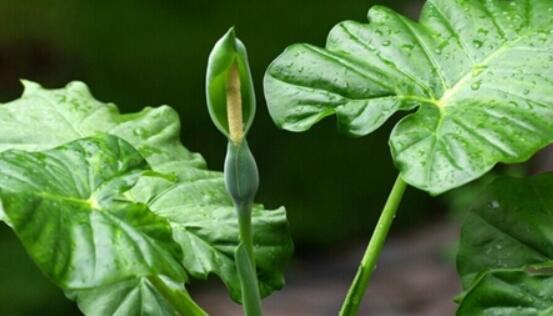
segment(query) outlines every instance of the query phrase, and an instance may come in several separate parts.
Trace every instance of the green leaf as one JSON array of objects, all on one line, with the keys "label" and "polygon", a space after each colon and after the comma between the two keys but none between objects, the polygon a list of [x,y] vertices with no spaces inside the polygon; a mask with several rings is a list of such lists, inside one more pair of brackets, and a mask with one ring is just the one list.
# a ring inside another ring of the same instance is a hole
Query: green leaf
[{"label": "green leaf", "polygon": [[146,107],[140,112],[128,114],[121,114],[113,103],[103,103],[94,99],[86,85],[81,82],[71,82],[65,88],[48,90],[33,82],[23,81],[24,92],[20,99],[0,105],[0,151],[15,149],[34,151],[46,150],[85,137],[92,136],[98,133],[107,133],[120,137],[133,145],[156,171],[171,171],[171,165],[177,161],[187,162],[190,166],[205,167],[205,163],[200,155],[190,153],[180,142],[180,123],[178,115],[172,108],[165,106],[154,108]]},{"label": "green leaf", "polygon": [[276,124],[291,131],[304,131],[325,117],[336,114],[339,129],[349,134],[358,136],[367,134],[378,128],[396,112],[417,109],[416,113],[408,114],[395,126],[390,137],[391,152],[403,178],[410,184],[435,195],[466,183],[481,176],[499,162],[510,163],[525,161],[535,152],[553,141],[553,81],[549,78],[553,68],[553,3],[549,0],[508,1],[504,0],[428,0],[422,10],[420,20],[415,22],[384,7],[375,6],[368,13],[369,25],[347,20],[339,24],[330,32],[325,49],[306,44],[291,45],[269,66],[264,81],[269,110]]},{"label": "green leaf", "polygon": [[236,37],[234,27],[233,27],[220,39],[216,43],[212,50],[208,60],[208,65],[206,79],[206,98],[210,115],[215,125],[225,136],[229,137],[229,127],[227,113],[227,83],[230,69],[233,64],[237,63],[240,80],[240,89],[242,101],[242,113],[244,125],[244,134],[246,134],[252,123],[255,115],[255,109],[256,105],[254,88],[248,61],[247,53],[245,45]]},{"label": "green leaf", "polygon": [[553,241],[551,237],[553,230],[553,172],[533,177],[519,179],[508,177],[499,177],[487,188],[485,193],[478,201],[475,207],[468,215],[462,227],[461,240],[457,260],[457,267],[466,291],[460,298],[459,315],[551,315],[553,276],[550,272],[553,267]]},{"label": "green leaf", "polygon": [[458,310],[456,315],[461,316],[548,316],[553,315],[553,276],[549,275],[536,275],[530,274],[520,271],[497,271],[497,272],[486,274],[464,298]]},{"label": "green leaf", "polygon": [[1,221],[8,223],[7,220],[7,218],[3,210],[3,208],[1,200],[0,201],[0,222],[3,222]]},{"label": "green leaf", "polygon": [[[170,221],[176,242],[180,244],[184,255],[182,263],[191,275],[198,278],[205,278],[211,273],[217,274],[224,282],[233,298],[238,301],[241,299],[240,285],[235,266],[234,252],[240,242],[236,216],[233,204],[224,187],[224,181],[218,172],[187,168],[182,168],[182,173],[176,178],[152,174],[142,177],[137,184],[129,193],[134,199],[147,203],[154,212]],[[256,205],[252,211],[252,220],[254,235],[254,247],[261,295],[266,296],[284,285],[283,271],[293,251],[293,245],[290,236],[284,208],[266,212],[262,206]]]},{"label": "green leaf", "polygon": [[519,268],[531,265],[549,265],[553,267],[553,240],[549,237],[553,232],[553,173],[547,173],[535,177],[518,179],[509,177],[499,177],[487,188],[486,192],[475,207],[467,216],[462,228],[460,246],[457,259],[458,270],[463,279],[465,288],[469,287],[478,274],[491,269]]},{"label": "green leaf", "polygon": [[[132,146],[116,137],[106,135],[82,139],[44,152],[30,152],[11,150],[0,153],[0,195],[6,215],[9,219],[14,231],[38,266],[51,280],[68,293],[84,292],[93,293],[112,294],[109,299],[110,307],[129,311],[124,315],[145,315],[137,311],[149,308],[153,300],[152,293],[146,293],[143,278],[153,275],[164,275],[181,283],[186,280],[186,273],[178,261],[182,255],[178,246],[173,240],[171,226],[167,220],[151,212],[146,204],[132,201],[124,193],[134,186],[143,172],[149,170],[148,164]],[[86,307],[97,295],[76,295],[79,304]],[[137,291],[146,298],[131,309],[127,305]],[[115,295],[122,291],[127,291],[129,295]],[[101,305],[98,310],[109,307]],[[175,313],[156,314],[170,315]]]},{"label": "green leaf", "polygon": [[70,298],[78,302],[79,307],[84,314],[88,316],[103,316],[107,315],[122,316],[136,315],[145,316],[158,316],[162,315],[173,316],[176,314],[175,310],[170,306],[145,276],[138,278],[133,278],[119,282],[89,289],[66,291],[66,295]]},{"label": "green leaf", "polygon": [[[205,162],[200,155],[190,153],[180,142],[180,123],[177,113],[169,107],[147,108],[138,113],[120,114],[114,104],[100,102],[94,99],[85,84],[78,82],[69,83],[64,89],[48,90],[26,80],[22,98],[0,106],[0,151],[11,149],[20,149],[36,151],[47,149],[81,138],[101,133],[107,133],[120,137],[130,143],[148,162],[154,171],[139,180],[134,192],[133,200],[147,204],[152,211],[169,220],[174,236],[183,252],[182,265],[195,277],[205,279],[211,272],[219,275],[228,287],[233,298],[237,300],[240,296],[239,281],[235,275],[234,248],[238,243],[238,226],[232,202],[225,191],[222,173],[206,170]],[[253,212],[253,228],[256,233],[257,257],[261,290],[264,296],[282,287],[285,262],[291,257],[292,245],[284,208],[273,211],[264,211],[261,206],[256,206]]]}]

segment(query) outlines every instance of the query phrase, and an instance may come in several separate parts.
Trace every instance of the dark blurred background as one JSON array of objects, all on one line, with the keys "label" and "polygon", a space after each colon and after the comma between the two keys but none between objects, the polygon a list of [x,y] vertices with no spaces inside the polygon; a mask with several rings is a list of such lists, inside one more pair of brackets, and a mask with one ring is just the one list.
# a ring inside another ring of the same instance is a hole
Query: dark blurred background
[{"label": "dark blurred background", "polygon": [[[211,124],[206,109],[204,95],[204,79],[207,56],[214,43],[230,26],[235,25],[239,36],[247,45],[256,86],[259,111],[249,138],[261,172],[262,186],[257,200],[270,208],[286,205],[297,252],[287,275],[289,286],[266,301],[267,315],[335,315],[381,208],[396,175],[387,146],[388,133],[398,117],[372,135],[357,140],[337,134],[334,119],[328,119],[308,133],[293,134],[276,129],[269,118],[263,97],[261,82],[266,66],[288,45],[299,41],[322,45],[332,25],[344,19],[365,20],[368,8],[374,4],[385,4],[415,19],[420,8],[420,1],[350,0],[191,1],[167,0],[72,0],[1,0],[0,5],[0,103],[12,100],[21,94],[20,78],[37,81],[50,88],[60,87],[72,80],[81,80],[87,83],[98,100],[115,102],[123,112],[137,111],[145,106],[171,105],[181,113],[183,142],[190,150],[202,153],[211,169],[221,170],[226,142]],[[410,188],[397,217],[390,241],[378,270],[363,313],[369,315],[449,315],[453,310],[452,296],[458,289],[454,272],[453,256],[457,225],[444,210],[446,205],[463,208],[463,195],[457,200],[432,199],[424,193]],[[6,226],[0,223],[0,315],[78,315],[78,309],[40,274]],[[214,315],[235,315],[241,309],[229,300],[218,282],[211,281],[192,284],[194,296]]]}]

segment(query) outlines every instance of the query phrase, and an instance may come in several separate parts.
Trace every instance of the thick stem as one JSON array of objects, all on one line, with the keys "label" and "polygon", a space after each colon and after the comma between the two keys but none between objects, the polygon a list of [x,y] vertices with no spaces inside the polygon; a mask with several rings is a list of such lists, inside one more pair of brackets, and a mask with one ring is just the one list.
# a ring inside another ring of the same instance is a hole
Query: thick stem
[{"label": "thick stem", "polygon": [[355,277],[353,281],[340,311],[340,316],[352,316],[357,315],[358,311],[372,274],[376,267],[376,264],[399,205],[407,186],[407,184],[398,176],[383,209],[372,236],[361,262]]},{"label": "thick stem", "polygon": [[[237,209],[239,224],[240,238],[241,244],[236,253],[236,262],[241,284],[243,307],[245,316],[261,316],[262,312],[261,301],[257,277],[255,260],[253,242],[253,236],[251,224],[251,203],[244,205],[237,205]],[[246,250],[243,252],[240,250]]]},{"label": "thick stem", "polygon": [[169,287],[163,280],[156,276],[151,276],[147,278],[150,282],[169,303],[177,312],[181,316],[208,316],[207,312],[206,312],[199,306],[195,303],[186,291],[187,290],[182,291]]}]

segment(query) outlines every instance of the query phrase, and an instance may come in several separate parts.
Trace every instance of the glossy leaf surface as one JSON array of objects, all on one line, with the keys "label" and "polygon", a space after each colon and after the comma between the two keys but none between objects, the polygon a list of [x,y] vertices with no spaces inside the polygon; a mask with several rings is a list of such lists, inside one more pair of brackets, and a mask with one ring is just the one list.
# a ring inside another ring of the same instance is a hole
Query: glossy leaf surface
[{"label": "glossy leaf surface", "polygon": [[[116,283],[89,289],[66,291],[66,295],[70,298],[78,302],[79,307],[86,316],[100,316],[109,315],[126,316],[130,315],[145,316],[175,316],[176,312],[147,277],[141,277],[139,278],[133,278]],[[183,285],[179,286],[167,279],[161,282],[163,282],[175,289],[184,290]]]},{"label": "glossy leaf surface", "polygon": [[553,276],[549,275],[534,275],[520,271],[498,271],[492,273],[486,274],[464,298],[457,312],[457,316],[548,316],[553,314]]},{"label": "glossy leaf surface", "polygon": [[[463,225],[457,265],[466,292],[462,297],[458,315],[549,315],[553,288],[553,275],[549,274],[553,266],[553,241],[551,237],[553,230],[553,172],[523,179],[504,177],[496,179],[488,188],[474,209],[468,215]],[[520,305],[520,314],[515,312]]]},{"label": "glossy leaf surface", "polygon": [[467,215],[461,233],[461,241],[457,261],[458,270],[463,279],[465,288],[470,286],[477,274],[485,270],[492,269],[518,268],[530,265],[542,265],[547,264],[553,266],[553,240],[549,237],[553,231],[553,172],[530,178],[522,179],[506,177],[498,178],[490,185],[474,210]]},{"label": "glossy leaf surface", "polygon": [[133,145],[148,162],[153,167],[157,170],[161,168],[165,170],[165,165],[177,161],[186,161],[193,165],[204,166],[203,160],[199,155],[190,153],[180,142],[180,124],[178,114],[168,106],[161,106],[157,108],[147,107],[140,112],[127,114],[120,114],[116,106],[111,103],[104,103],[94,99],[87,86],[81,82],[73,82],[60,89],[45,89],[36,83],[23,80],[24,92],[20,99],[0,105],[0,151],[11,149],[20,149],[30,151],[50,149],[80,138],[91,136],[97,133],[107,133],[120,137]]},{"label": "glossy leaf surface", "polygon": [[269,66],[265,78],[265,93],[270,112],[277,125],[292,131],[304,131],[327,116],[336,115],[339,129],[349,134],[358,136],[368,134],[379,127],[396,112],[419,108],[416,112],[405,116],[395,127],[390,137],[391,153],[403,177],[409,184],[437,195],[481,176],[499,162],[511,163],[525,161],[536,151],[553,141],[553,81],[550,76],[553,71],[553,2],[546,0],[507,1],[503,0],[428,0],[422,11],[418,23],[384,7],[374,6],[368,13],[369,24],[345,20],[330,31],[325,49],[303,43],[290,46]]},{"label": "glossy leaf surface", "polygon": [[[227,286],[233,298],[239,298],[239,284],[235,274],[233,247],[237,245],[238,229],[232,202],[226,193],[222,173],[207,170],[203,159],[200,155],[190,153],[180,142],[180,123],[177,113],[169,107],[147,108],[138,113],[120,114],[114,104],[96,101],[83,83],[74,82],[61,89],[52,90],[44,89],[35,83],[25,82],[25,91],[22,98],[0,106],[0,151],[10,149],[20,149],[36,151],[47,149],[84,137],[102,133],[113,134],[129,142],[148,162],[154,171],[141,178],[133,189],[134,195],[133,199],[148,205],[150,209],[168,220],[173,228],[173,237],[179,244],[183,254],[181,262],[192,275],[198,278],[207,278],[208,274],[215,273],[220,276]],[[291,257],[292,244],[287,224],[285,210],[281,208],[275,211],[264,211],[261,206],[256,206],[253,215],[253,223],[257,241],[256,253],[259,264],[260,284],[264,296],[282,287],[284,263]]]},{"label": "glossy leaf surface", "polygon": [[[134,300],[134,305],[123,315],[145,315],[138,310],[148,309],[158,296],[142,279],[151,275],[164,275],[182,283],[187,277],[179,261],[182,255],[178,246],[173,240],[171,226],[167,220],[150,211],[147,205],[133,201],[125,197],[125,192],[135,185],[141,174],[150,168],[135,148],[115,136],[98,136],[91,138],[85,138],[51,150],[42,152],[6,151],[0,154],[0,197],[13,229],[39,268],[55,283],[69,293],[80,292],[111,294],[106,300],[95,301],[99,310],[103,310],[107,299],[115,310],[128,308],[129,300]],[[76,299],[79,305],[86,305],[94,297],[78,295]],[[144,296],[144,301],[134,299],[132,292],[137,292]],[[117,295],[118,291],[128,291],[127,295]],[[172,315],[168,312],[159,315]]]},{"label": "glossy leaf surface", "polygon": [[[183,172],[176,178],[167,177],[153,174],[141,178],[138,184],[129,193],[139,201],[147,203],[153,211],[171,222],[175,239],[183,249],[183,264],[193,277],[204,278],[211,273],[217,274],[225,283],[234,299],[240,300],[240,286],[236,271],[234,252],[239,243],[239,236],[235,211],[231,200],[224,187],[224,182],[219,173],[205,170],[182,168]],[[283,270],[292,253],[293,247],[289,234],[285,211],[283,207],[273,211],[266,211],[260,206],[255,206],[252,211],[252,221],[254,229],[254,247],[261,295],[265,296],[284,285]]]}]

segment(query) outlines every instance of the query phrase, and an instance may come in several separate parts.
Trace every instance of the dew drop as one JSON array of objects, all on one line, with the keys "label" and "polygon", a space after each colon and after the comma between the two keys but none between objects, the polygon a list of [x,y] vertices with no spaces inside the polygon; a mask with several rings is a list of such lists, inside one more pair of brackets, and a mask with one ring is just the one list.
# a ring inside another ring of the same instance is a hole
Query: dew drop
[{"label": "dew drop", "polygon": [[497,200],[493,200],[495,201],[490,202],[489,207],[496,209],[500,207],[500,205],[498,201]]},{"label": "dew drop", "polygon": [[471,89],[475,91],[480,89],[481,83],[480,81],[476,81],[478,82],[473,82],[475,83],[471,84]]},{"label": "dew drop", "polygon": [[390,46],[391,42],[387,40],[383,42],[382,45],[385,46]]},{"label": "dew drop", "polygon": [[481,73],[487,69],[487,66],[483,65],[475,65],[472,70],[472,76],[475,77],[479,76]]}]

